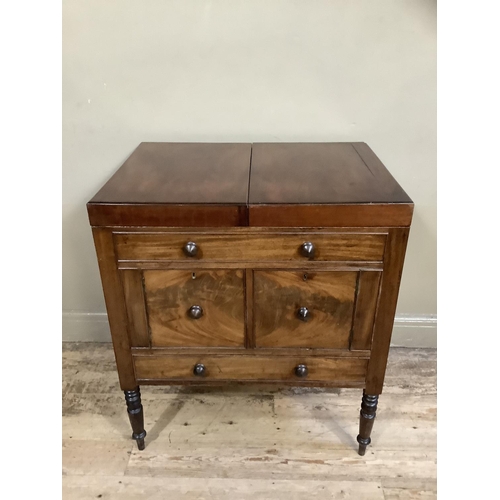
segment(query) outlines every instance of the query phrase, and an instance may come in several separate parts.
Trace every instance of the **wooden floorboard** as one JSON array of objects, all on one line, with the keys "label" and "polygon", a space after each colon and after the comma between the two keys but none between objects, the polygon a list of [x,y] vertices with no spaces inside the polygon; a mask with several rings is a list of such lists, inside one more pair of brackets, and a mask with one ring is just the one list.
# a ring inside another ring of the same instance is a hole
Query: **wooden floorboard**
[{"label": "wooden floorboard", "polygon": [[298,481],[250,479],[251,480],[210,478],[162,478],[152,477],[147,479],[130,476],[125,477],[115,476],[64,476],[63,481],[63,498],[70,498],[75,500],[120,498],[122,500],[146,499],[151,500],[179,499],[248,500],[284,500],[319,499],[330,500],[334,498],[354,500],[385,500],[380,482],[362,481],[324,481],[304,480]]},{"label": "wooden floorboard", "polygon": [[373,443],[362,458],[356,454],[356,439],[361,391],[356,389],[281,388],[272,386],[248,386],[229,388],[210,388],[145,386],[141,388],[147,433],[146,449],[139,453],[132,439],[123,396],[119,387],[111,345],[99,343],[63,343],[63,498],[70,499],[157,499],[332,499],[436,499],[436,351],[423,349],[391,349],[386,381],[372,435]]}]

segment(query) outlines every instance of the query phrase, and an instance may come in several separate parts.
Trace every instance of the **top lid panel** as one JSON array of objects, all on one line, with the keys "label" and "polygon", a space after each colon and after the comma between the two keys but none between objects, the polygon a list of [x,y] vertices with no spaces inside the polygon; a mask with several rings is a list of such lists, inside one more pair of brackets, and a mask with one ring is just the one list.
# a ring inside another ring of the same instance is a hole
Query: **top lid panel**
[{"label": "top lid panel", "polygon": [[391,203],[413,203],[409,197],[369,147],[364,143],[261,143],[253,144],[249,204],[272,204],[289,205],[304,204],[308,205],[322,204]]},{"label": "top lid panel", "polygon": [[247,205],[251,144],[197,143],[156,143],[150,142],[140,144],[132,154],[111,178],[93,198],[89,203],[132,204],[188,204]]}]

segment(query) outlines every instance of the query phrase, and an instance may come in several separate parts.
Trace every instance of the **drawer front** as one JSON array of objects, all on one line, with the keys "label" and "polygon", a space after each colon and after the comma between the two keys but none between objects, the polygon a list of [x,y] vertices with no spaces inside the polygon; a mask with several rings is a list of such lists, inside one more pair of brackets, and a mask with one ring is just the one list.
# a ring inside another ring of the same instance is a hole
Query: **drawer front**
[{"label": "drawer front", "polygon": [[191,380],[196,382],[233,380],[244,381],[280,381],[295,382],[320,381],[334,383],[362,383],[365,377],[368,360],[361,358],[340,358],[284,356],[255,356],[251,355],[229,356],[206,356],[202,355],[152,356],[134,356],[136,376],[139,382],[146,380]]},{"label": "drawer front", "polygon": [[199,270],[195,271],[175,270],[144,270],[144,293],[152,347],[244,347],[244,291],[242,270]]},{"label": "drawer front", "polygon": [[163,260],[200,261],[295,261],[299,262],[318,261],[382,261],[386,234],[348,233],[281,233],[267,234],[245,233],[229,234],[165,233],[143,234],[130,233],[128,234],[115,234],[115,242],[118,259],[122,261]]},{"label": "drawer front", "polygon": [[374,318],[380,273],[376,271],[365,272],[351,271],[292,271],[271,270],[254,272],[254,330],[256,347],[267,348],[300,347],[304,348],[359,349],[369,349]]}]

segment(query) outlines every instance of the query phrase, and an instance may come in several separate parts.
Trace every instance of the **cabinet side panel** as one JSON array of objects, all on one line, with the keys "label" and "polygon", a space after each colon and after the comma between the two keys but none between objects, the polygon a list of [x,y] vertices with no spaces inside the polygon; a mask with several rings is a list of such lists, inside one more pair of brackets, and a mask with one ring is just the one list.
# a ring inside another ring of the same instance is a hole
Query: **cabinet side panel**
[{"label": "cabinet side panel", "polygon": [[253,315],[254,305],[254,273],[252,269],[245,269],[245,294],[246,316],[246,326],[245,347],[251,349],[255,348],[256,343],[255,340],[255,331]]},{"label": "cabinet side panel", "polygon": [[384,269],[381,282],[379,303],[374,328],[371,357],[369,362],[366,383],[366,393],[373,395],[380,394],[382,391],[386,368],[399,290],[405,254],[409,232],[409,228],[389,229],[384,258]]},{"label": "cabinet side panel", "polygon": [[374,323],[374,319],[376,310],[381,272],[375,271],[360,271],[357,300],[353,324],[353,334],[350,349],[354,351],[370,349],[372,338]]},{"label": "cabinet side panel", "polygon": [[127,315],[120,276],[117,268],[113,242],[112,231],[105,229],[93,228],[93,234],[107,311],[121,388],[125,390],[132,390],[136,388],[136,383],[128,333]]},{"label": "cabinet side panel", "polygon": [[121,270],[121,275],[125,297],[127,311],[129,322],[130,332],[130,342],[133,347],[150,347],[150,342],[143,283],[143,276],[141,270]]}]

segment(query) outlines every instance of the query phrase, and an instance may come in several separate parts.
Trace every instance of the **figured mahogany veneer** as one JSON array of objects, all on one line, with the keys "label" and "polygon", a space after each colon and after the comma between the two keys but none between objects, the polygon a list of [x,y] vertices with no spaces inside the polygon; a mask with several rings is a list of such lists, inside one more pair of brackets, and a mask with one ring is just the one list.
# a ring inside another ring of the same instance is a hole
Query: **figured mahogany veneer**
[{"label": "figured mahogany veneer", "polygon": [[[376,302],[364,296],[369,293],[368,287],[363,287],[363,296],[359,292],[360,273],[353,271],[271,271],[254,271],[254,299],[253,310],[256,347],[272,347],[277,348],[288,347],[350,349],[351,342],[362,343],[365,338],[365,348],[369,349]],[[372,274],[368,281],[378,283],[379,271],[363,273],[363,281]],[[300,314],[300,309],[305,307],[307,314],[304,319]],[[367,321],[353,321],[360,316]],[[377,289],[373,295],[377,298]],[[357,316],[353,316],[356,308]]]},{"label": "figured mahogany veneer", "polygon": [[[187,261],[192,260],[225,262],[230,261],[290,261],[307,262],[308,258],[300,253],[301,245],[308,241],[313,242],[315,248],[314,261],[381,261],[383,257],[386,235],[382,234],[328,233],[292,233],[280,234],[276,232],[270,234],[248,233],[227,235],[223,233],[199,234],[192,232],[183,233],[115,234],[114,238],[118,259],[122,261],[147,260],[178,260]],[[189,257],[183,250],[187,242],[195,242],[198,249],[195,257]]]},{"label": "figured mahogany veneer", "polygon": [[397,298],[414,203],[365,143],[272,143],[264,144],[142,143],[87,205],[95,243],[121,387],[125,392],[134,437],[142,450],[145,434],[139,384],[212,384],[265,382],[290,385],[363,388],[364,392],[360,423],[359,454],[363,454],[368,446],[376,408],[383,385]]},{"label": "figured mahogany veneer", "polygon": [[[147,346],[160,347],[244,347],[245,331],[243,270],[208,270],[202,269],[193,271],[181,270],[151,270],[143,272],[144,282],[145,300],[151,338]],[[199,317],[191,313],[191,309],[197,307]]]}]

